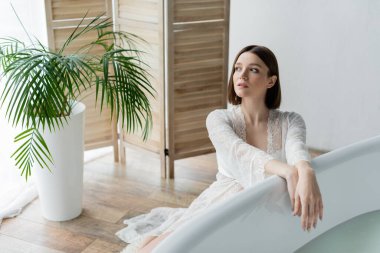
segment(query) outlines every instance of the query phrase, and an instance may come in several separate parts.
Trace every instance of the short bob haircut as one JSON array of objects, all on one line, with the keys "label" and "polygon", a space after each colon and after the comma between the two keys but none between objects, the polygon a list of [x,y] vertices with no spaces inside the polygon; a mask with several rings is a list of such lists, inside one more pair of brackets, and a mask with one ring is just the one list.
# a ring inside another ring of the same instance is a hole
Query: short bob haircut
[{"label": "short bob haircut", "polygon": [[242,98],[236,95],[234,88],[233,77],[235,70],[235,65],[240,55],[246,52],[252,53],[256,55],[265,63],[269,70],[268,73],[268,77],[275,75],[277,76],[276,82],[272,87],[267,90],[265,99],[265,103],[268,109],[276,109],[280,107],[281,101],[281,90],[280,85],[279,70],[277,60],[273,52],[269,49],[263,46],[254,45],[250,45],[242,49],[237,55],[234,61],[232,70],[230,76],[228,86],[228,100],[231,104],[236,105],[241,104]]}]

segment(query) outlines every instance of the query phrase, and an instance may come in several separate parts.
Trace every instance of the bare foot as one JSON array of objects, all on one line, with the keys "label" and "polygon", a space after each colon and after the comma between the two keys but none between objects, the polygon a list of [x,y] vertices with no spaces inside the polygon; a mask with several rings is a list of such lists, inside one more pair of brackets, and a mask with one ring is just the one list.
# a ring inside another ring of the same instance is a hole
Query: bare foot
[{"label": "bare foot", "polygon": [[171,234],[171,232],[167,232],[157,237],[153,237],[153,236],[146,239],[151,239],[137,252],[140,253],[149,253],[164,239],[169,235]]}]

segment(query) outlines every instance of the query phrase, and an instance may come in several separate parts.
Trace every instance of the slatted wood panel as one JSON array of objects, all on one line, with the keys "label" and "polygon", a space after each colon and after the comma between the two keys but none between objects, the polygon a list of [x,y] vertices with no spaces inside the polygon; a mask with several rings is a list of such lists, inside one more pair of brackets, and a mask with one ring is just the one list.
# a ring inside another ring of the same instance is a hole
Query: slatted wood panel
[{"label": "slatted wood panel", "polygon": [[[148,71],[152,76],[150,80],[156,91],[156,95],[154,99],[150,97],[153,119],[153,128],[149,138],[146,142],[141,140],[141,133],[129,134],[123,131],[122,136],[125,141],[161,154],[164,160],[164,139],[165,124],[164,99],[164,61],[163,16],[163,0],[116,0],[114,4],[115,12],[115,22],[120,30],[126,31],[138,35],[148,43],[138,45],[138,48],[146,53],[142,55],[143,61],[149,65]],[[124,155],[124,149],[120,154]]]},{"label": "slatted wood panel", "polygon": [[217,108],[226,108],[226,95],[228,51],[229,11],[229,0],[168,0],[168,17],[167,21],[168,39],[168,122],[169,132],[168,136],[169,158],[168,164],[169,170],[169,177],[174,177],[174,160],[191,156],[203,154],[214,151],[213,147],[209,139],[205,124],[206,118],[209,112]]},{"label": "slatted wood panel", "polygon": [[[49,47],[53,49],[59,49],[64,42],[71,33],[75,27],[86,13],[88,18],[92,18],[99,15],[103,14],[104,18],[112,16],[112,0],[45,0],[45,4],[47,20]],[[85,148],[89,149],[106,146],[113,145],[117,151],[117,135],[116,123],[111,123],[110,111],[106,109],[100,115],[98,106],[95,106],[95,89],[90,89],[81,97],[81,101],[86,105],[85,134]],[[67,53],[74,52],[80,47],[95,37],[95,34],[88,34],[87,37],[81,39],[72,44]],[[94,48],[91,53],[96,54],[98,49]],[[118,154],[115,151],[115,160]]]},{"label": "slatted wood panel", "polygon": [[227,5],[227,1],[223,0],[174,0],[173,2],[174,6],[173,11],[173,20],[175,23],[178,22],[206,21],[221,19],[226,20],[226,7],[229,8]]},{"label": "slatted wood panel", "polygon": [[107,1],[103,0],[79,0],[81,1],[75,0],[52,0],[52,16],[53,20],[59,20],[76,19],[83,16],[87,11],[89,17],[94,16],[107,12]]}]

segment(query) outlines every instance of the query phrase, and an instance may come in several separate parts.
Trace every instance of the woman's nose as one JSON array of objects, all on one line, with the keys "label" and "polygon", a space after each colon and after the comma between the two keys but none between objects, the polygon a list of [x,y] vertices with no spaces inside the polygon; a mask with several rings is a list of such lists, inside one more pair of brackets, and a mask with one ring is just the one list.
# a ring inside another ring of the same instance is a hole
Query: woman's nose
[{"label": "woman's nose", "polygon": [[240,77],[242,80],[247,80],[247,78],[246,71],[242,71]]}]

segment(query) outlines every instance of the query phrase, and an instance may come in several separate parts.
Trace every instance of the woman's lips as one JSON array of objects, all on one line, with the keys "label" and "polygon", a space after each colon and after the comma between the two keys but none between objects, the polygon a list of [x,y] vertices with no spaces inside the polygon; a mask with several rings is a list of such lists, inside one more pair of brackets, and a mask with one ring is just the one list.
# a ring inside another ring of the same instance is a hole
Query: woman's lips
[{"label": "woman's lips", "polygon": [[241,88],[248,88],[248,84],[246,83],[238,83],[237,86]]}]

